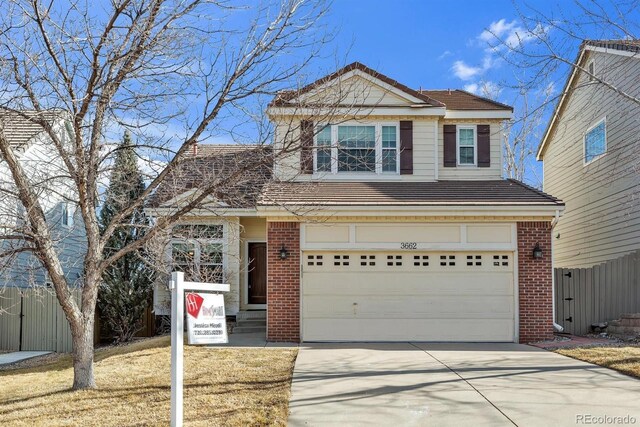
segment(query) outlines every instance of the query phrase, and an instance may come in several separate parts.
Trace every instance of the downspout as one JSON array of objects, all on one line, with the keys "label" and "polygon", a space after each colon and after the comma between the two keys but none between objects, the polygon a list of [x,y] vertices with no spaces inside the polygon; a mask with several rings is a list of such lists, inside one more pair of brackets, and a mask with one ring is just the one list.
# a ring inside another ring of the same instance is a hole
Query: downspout
[{"label": "downspout", "polygon": [[556,224],[558,223],[560,215],[559,210],[556,210],[555,217],[551,223],[551,258],[552,280],[552,301],[553,325],[554,329],[558,332],[563,332],[564,328],[556,322],[556,311],[555,288],[556,286],[555,281],[554,256],[554,240],[553,231]]}]

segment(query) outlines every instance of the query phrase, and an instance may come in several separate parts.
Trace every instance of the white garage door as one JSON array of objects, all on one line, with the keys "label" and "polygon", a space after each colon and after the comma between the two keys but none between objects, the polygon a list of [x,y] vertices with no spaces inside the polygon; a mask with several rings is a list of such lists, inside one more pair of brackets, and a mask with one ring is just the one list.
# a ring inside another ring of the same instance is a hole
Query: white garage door
[{"label": "white garage door", "polygon": [[408,253],[377,252],[313,252],[303,253],[302,322],[303,341],[429,341],[514,342],[514,283],[513,254],[506,252],[415,252]]}]

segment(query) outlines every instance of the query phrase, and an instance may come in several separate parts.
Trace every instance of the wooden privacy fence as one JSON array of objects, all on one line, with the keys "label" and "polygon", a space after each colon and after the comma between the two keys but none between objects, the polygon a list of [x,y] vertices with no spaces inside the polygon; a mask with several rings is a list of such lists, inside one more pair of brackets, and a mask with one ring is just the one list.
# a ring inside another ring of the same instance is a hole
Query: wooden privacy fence
[{"label": "wooden privacy fence", "polygon": [[611,321],[619,318],[622,313],[640,313],[640,250],[623,257],[589,268],[555,268],[555,284],[556,322],[565,328],[565,332],[578,335],[589,333],[591,329],[591,324]]},{"label": "wooden privacy fence", "polygon": [[[68,352],[72,351],[72,341],[69,325],[55,296],[50,289],[42,288],[28,288],[6,287],[0,289],[0,350],[30,350]],[[81,290],[76,288],[72,293],[78,302],[81,297]]]}]

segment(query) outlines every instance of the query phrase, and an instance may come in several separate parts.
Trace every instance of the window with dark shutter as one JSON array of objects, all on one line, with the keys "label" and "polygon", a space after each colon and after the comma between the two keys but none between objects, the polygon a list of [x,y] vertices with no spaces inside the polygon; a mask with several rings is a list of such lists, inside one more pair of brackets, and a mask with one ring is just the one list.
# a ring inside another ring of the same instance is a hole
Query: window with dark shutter
[{"label": "window with dark shutter", "polygon": [[444,150],[443,157],[444,163],[444,167],[456,167],[456,149],[456,125],[444,125],[443,130]]},{"label": "window with dark shutter", "polygon": [[477,125],[477,141],[478,167],[490,167],[490,125]]},{"label": "window with dark shutter", "polygon": [[413,174],[413,121],[400,121],[400,175],[409,174]]},{"label": "window with dark shutter", "polygon": [[313,122],[308,120],[304,120],[300,122],[300,145],[301,149],[300,154],[300,170],[302,174],[313,174],[313,139],[314,137]]}]

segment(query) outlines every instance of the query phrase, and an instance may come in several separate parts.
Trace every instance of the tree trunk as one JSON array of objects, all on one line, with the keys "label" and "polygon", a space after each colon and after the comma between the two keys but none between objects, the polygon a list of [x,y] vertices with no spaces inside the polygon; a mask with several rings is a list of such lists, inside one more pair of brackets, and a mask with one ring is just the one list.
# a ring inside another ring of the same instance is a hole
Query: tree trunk
[{"label": "tree trunk", "polygon": [[81,322],[77,325],[72,327],[73,351],[73,358],[74,376],[73,389],[76,390],[96,388],[93,368],[94,356],[94,319],[91,315],[86,321]]}]

